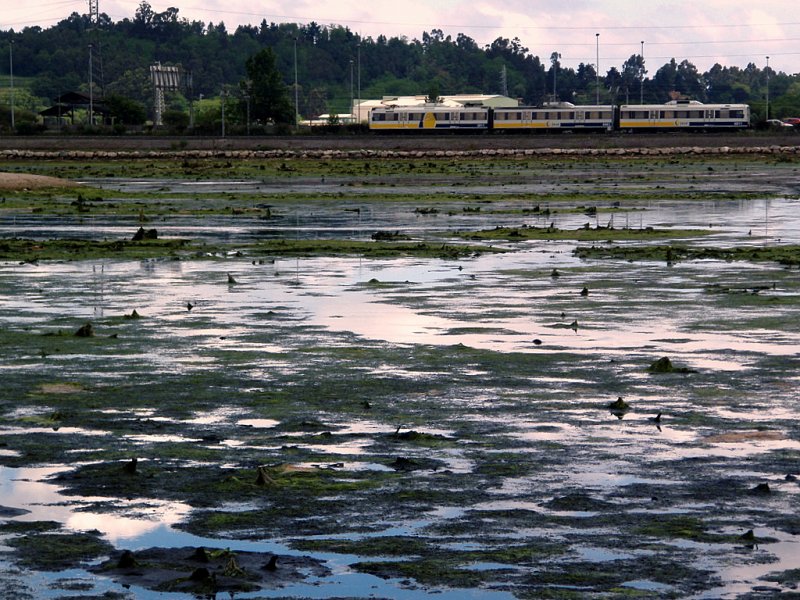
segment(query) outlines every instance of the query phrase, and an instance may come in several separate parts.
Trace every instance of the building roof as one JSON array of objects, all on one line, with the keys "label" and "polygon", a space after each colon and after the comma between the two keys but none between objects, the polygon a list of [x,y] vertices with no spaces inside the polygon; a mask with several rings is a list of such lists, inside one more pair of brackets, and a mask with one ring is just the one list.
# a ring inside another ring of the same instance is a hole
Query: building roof
[{"label": "building roof", "polygon": [[[468,105],[502,107],[514,107],[520,105],[517,100],[501,95],[473,94],[458,94],[460,95],[441,96],[437,105],[448,107],[459,107]],[[360,106],[364,108],[370,108],[386,106],[425,106],[427,97],[423,94],[413,96],[385,96],[381,99],[361,100]]]}]

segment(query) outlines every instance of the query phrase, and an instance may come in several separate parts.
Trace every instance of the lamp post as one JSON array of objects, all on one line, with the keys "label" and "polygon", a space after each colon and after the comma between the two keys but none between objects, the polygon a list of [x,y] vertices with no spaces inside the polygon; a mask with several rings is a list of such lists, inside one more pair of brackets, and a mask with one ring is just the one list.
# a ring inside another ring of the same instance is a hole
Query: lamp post
[{"label": "lamp post", "polygon": [[13,66],[13,53],[14,39],[10,40],[9,53],[10,94],[11,93],[10,99],[11,101],[11,128],[13,133],[15,126],[15,104],[14,89]]},{"label": "lamp post", "polygon": [[357,45],[357,104],[358,106],[356,122],[360,124],[360,114],[361,92],[361,65],[360,50],[361,44],[360,39]]},{"label": "lamp post", "polygon": [[93,106],[93,44],[90,43],[88,46],[89,52],[89,121],[90,127],[94,125]]},{"label": "lamp post", "polygon": [[596,104],[599,105],[600,103],[599,96],[600,98],[600,90],[599,73],[600,69],[599,58],[599,38],[600,34],[596,33],[596,86]]},{"label": "lamp post", "polygon": [[641,63],[640,86],[640,105],[644,104],[643,103],[643,83],[645,70],[644,67],[644,41],[641,41],[641,59],[642,65]]},{"label": "lamp post", "polygon": [[298,78],[297,55],[297,35],[294,38],[294,110],[295,113],[294,118],[295,124],[294,122],[295,129],[298,125],[299,120],[298,97]]},{"label": "lamp post", "polygon": [[766,56],[766,116],[765,120],[769,120],[769,56]]}]

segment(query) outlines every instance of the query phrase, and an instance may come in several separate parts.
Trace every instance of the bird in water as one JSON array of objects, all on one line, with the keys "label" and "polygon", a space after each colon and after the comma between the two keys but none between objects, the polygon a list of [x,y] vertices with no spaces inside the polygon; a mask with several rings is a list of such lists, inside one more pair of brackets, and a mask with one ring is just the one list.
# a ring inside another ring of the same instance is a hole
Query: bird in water
[{"label": "bird in water", "polygon": [[233,276],[229,273],[227,275],[227,281],[229,285],[232,285],[237,283],[237,282]]},{"label": "bird in water", "polygon": [[660,410],[655,417],[649,417],[648,420],[649,421],[655,425],[660,432],[661,430],[661,421],[662,413]]},{"label": "bird in water", "polygon": [[194,306],[191,302],[187,302],[186,306],[188,311],[191,311]]}]

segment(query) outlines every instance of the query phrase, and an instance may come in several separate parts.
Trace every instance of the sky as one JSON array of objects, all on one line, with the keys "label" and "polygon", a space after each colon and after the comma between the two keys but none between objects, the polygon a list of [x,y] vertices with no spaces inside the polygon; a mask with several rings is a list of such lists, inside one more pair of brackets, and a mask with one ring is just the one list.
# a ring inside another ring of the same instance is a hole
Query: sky
[{"label": "sky", "polygon": [[[148,0],[155,13],[175,6],[181,19],[224,24],[230,33],[240,24],[258,25],[261,21],[344,25],[364,38],[382,36],[421,39],[423,32],[439,29],[454,39],[462,32],[483,47],[499,37],[520,40],[520,44],[547,64],[553,51],[561,54],[561,64],[573,68],[582,63],[595,65],[599,57],[600,73],[604,73],[612,66],[619,68],[631,55],[643,53],[649,76],[672,58],[691,61],[702,72],[715,65],[746,67],[750,63],[790,74],[800,74],[800,13],[794,0],[530,0],[328,0]],[[0,30],[20,30],[28,26],[49,27],[73,13],[88,14],[88,0],[0,0]],[[99,10],[115,21],[132,18],[141,0],[98,0]]]}]

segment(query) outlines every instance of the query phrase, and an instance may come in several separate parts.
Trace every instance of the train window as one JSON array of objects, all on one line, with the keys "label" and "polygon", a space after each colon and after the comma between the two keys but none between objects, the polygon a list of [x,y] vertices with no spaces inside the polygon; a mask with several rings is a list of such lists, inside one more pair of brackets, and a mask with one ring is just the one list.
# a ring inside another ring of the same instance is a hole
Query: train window
[{"label": "train window", "polygon": [[676,111],[676,114],[677,118],[688,118],[688,111]]},{"label": "train window", "polygon": [[740,118],[738,119],[744,118],[744,111],[742,110],[731,110],[730,113],[731,118]]},{"label": "train window", "polygon": [[385,121],[387,116],[383,113],[373,113],[373,121]]}]

